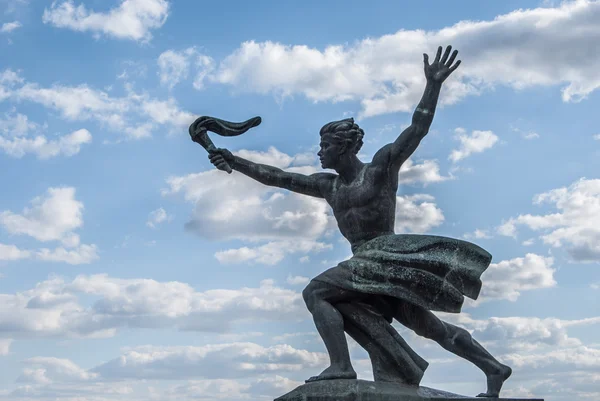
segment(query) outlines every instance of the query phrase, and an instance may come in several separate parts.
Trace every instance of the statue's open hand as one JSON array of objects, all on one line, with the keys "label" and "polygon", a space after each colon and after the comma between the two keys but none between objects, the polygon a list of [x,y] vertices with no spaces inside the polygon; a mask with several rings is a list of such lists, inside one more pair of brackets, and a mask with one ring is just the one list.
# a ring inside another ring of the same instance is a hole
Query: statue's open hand
[{"label": "statue's open hand", "polygon": [[451,46],[448,45],[442,57],[442,46],[439,46],[437,52],[434,62],[429,65],[429,58],[427,54],[423,54],[424,58],[424,65],[425,75],[428,81],[432,82],[441,83],[460,65],[461,61],[459,60],[452,65],[458,53],[455,49],[450,57]]},{"label": "statue's open hand", "polygon": [[233,154],[229,150],[221,148],[217,148],[209,151],[209,156],[208,154],[209,159],[214,166],[218,169],[223,171],[227,171],[227,166],[228,162],[230,165],[235,161]]}]

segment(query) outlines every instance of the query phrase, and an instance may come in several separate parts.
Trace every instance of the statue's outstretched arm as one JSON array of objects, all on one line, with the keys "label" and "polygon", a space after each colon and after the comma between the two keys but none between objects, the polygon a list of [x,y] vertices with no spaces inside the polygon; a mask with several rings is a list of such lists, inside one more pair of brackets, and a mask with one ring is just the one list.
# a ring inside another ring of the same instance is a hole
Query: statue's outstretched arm
[{"label": "statue's outstretched arm", "polygon": [[325,173],[317,173],[309,176],[296,173],[287,172],[279,168],[263,164],[256,163],[232,154],[227,149],[217,149],[209,153],[209,158],[214,165],[220,169],[224,169],[223,161],[226,161],[232,168],[265,185],[278,187],[302,194],[320,198],[324,198],[325,190],[333,174]]},{"label": "statue's outstretched arm", "polygon": [[397,139],[391,144],[387,145],[379,151],[374,160],[386,160],[392,168],[399,170],[402,164],[411,156],[427,133],[432,123],[441,88],[443,82],[460,64],[460,60],[454,63],[457,53],[456,49],[450,56],[451,46],[448,46],[442,57],[442,47],[438,48],[437,54],[433,63],[429,64],[428,54],[424,54],[424,68],[427,81],[426,87],[423,95],[413,115],[411,125],[403,131]]}]

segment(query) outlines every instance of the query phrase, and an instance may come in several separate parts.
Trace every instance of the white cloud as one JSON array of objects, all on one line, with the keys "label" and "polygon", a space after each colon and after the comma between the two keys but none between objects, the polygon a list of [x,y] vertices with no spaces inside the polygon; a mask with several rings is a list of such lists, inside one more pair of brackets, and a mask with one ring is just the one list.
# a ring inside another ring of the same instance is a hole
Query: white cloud
[{"label": "white cloud", "polygon": [[98,258],[97,249],[96,245],[81,245],[75,244],[70,247],[75,248],[67,250],[61,247],[51,250],[47,248],[43,248],[36,251],[18,249],[15,245],[10,245],[0,244],[0,260],[8,260],[13,261],[17,260],[34,258],[41,261],[62,262],[74,265],[85,264],[90,263]]},{"label": "white cloud", "polygon": [[97,37],[102,34],[116,38],[147,42],[152,38],[151,31],[162,27],[168,16],[169,2],[165,0],[122,0],[120,5],[104,13],[88,10],[84,4],[75,5],[73,0],[59,2],[53,2],[49,9],[45,9],[42,19],[44,23],[61,28],[66,28],[82,32],[92,32]]},{"label": "white cloud", "polygon": [[80,152],[82,145],[92,142],[92,136],[88,130],[81,129],[63,136],[56,140],[49,140],[44,136],[37,136],[33,138],[16,137],[11,139],[7,139],[0,136],[0,147],[4,152],[13,157],[20,158],[28,153],[32,153],[42,160],[51,158],[59,155],[72,156]]},{"label": "white cloud", "polygon": [[529,252],[525,257],[502,261],[498,263],[492,263],[484,273],[481,278],[483,284],[478,303],[495,299],[505,299],[513,302],[517,300],[523,291],[553,287],[557,284],[554,278],[555,269],[550,268],[554,262],[553,258],[540,256]]},{"label": "white cloud", "polygon": [[304,383],[304,382],[292,380],[278,375],[266,377],[258,380],[251,385],[249,392],[265,396],[281,395],[285,394]]},{"label": "white cloud", "polygon": [[[7,154],[14,157],[20,158],[29,153],[33,153],[40,159],[46,159],[60,155],[71,156],[79,153],[82,145],[90,143],[93,137],[87,129],[80,129],[69,134],[58,137],[58,139],[48,140],[46,136],[40,134],[39,131],[45,130],[47,126],[42,126],[29,120],[28,116],[18,113],[14,108],[5,114],[5,118],[0,119],[0,148]],[[36,131],[36,136],[26,136],[32,131]]]},{"label": "white cloud", "polygon": [[164,222],[168,222],[172,220],[173,216],[169,215],[162,207],[150,212],[146,225],[151,228],[156,228],[156,226]]},{"label": "white cloud", "polygon": [[436,313],[441,318],[459,325],[472,332],[473,336],[485,344],[503,353],[516,352],[520,351],[524,354],[530,354],[534,351],[540,351],[540,355],[551,349],[578,347],[582,345],[581,340],[568,336],[568,329],[572,327],[580,327],[600,324],[600,317],[575,320],[568,320],[553,318],[523,317],[493,317],[483,320],[474,319],[468,313],[461,313],[460,315],[444,313]]},{"label": "white cloud", "polygon": [[144,123],[137,126],[129,126],[125,128],[123,132],[125,133],[127,138],[135,140],[151,137],[152,136],[152,132],[155,128],[155,125],[151,123]]},{"label": "white cloud", "polygon": [[194,115],[185,111],[179,109],[176,102],[173,98],[170,98],[166,101],[151,99],[146,99],[141,104],[141,108],[145,114],[155,122],[162,124],[169,124],[175,127],[180,128],[185,127],[187,133],[187,127],[194,121],[195,117]]},{"label": "white cloud", "polygon": [[534,132],[531,132],[524,135],[524,138],[529,140],[533,139],[537,139],[541,136],[540,135]]},{"label": "white cloud", "polygon": [[472,238],[479,239],[488,239],[492,238],[488,231],[488,230],[477,229],[472,233],[467,233],[462,236],[466,239],[474,239]]},{"label": "white cloud", "polygon": [[533,131],[524,131],[517,127],[511,125],[512,132],[513,131],[519,133],[523,138],[529,140],[541,138],[539,134]]},{"label": "white cloud", "polygon": [[13,341],[12,339],[6,339],[2,338],[1,340],[0,338],[0,356],[4,356],[8,355],[10,351],[10,347]]},{"label": "white cloud", "polygon": [[501,225],[496,228],[497,233],[501,235],[516,238],[516,235],[517,231],[515,223],[513,219],[509,219],[508,221],[503,221]]},{"label": "white cloud", "polygon": [[191,68],[193,66],[196,72],[193,83],[194,88],[201,90],[204,88],[204,81],[213,77],[209,74],[215,69],[215,63],[212,58],[199,52],[194,46],[181,51],[169,50],[162,53],[159,57],[157,61],[159,68],[159,75],[161,84],[171,89],[180,82],[188,78]]},{"label": "white cloud", "polygon": [[[135,93],[131,87],[127,87],[127,95],[123,97],[110,96],[107,91],[97,90],[86,84],[75,86],[68,86],[57,84],[47,87],[43,87],[35,83],[26,82],[20,88],[14,85],[25,82],[19,75],[10,70],[5,70],[0,77],[0,100],[7,97],[11,97],[18,101],[29,101],[59,112],[61,117],[69,122],[94,120],[128,139],[140,139],[150,137],[157,124],[169,128],[168,132],[176,131],[187,131],[187,127],[194,121],[194,115],[179,108],[176,101],[172,98],[161,100],[152,98],[145,92],[141,94]],[[67,150],[74,148],[70,144],[74,138],[61,145]],[[0,130],[7,124],[0,121]],[[81,140],[81,129],[77,137]],[[35,139],[39,142],[44,139]],[[4,87],[3,83],[9,86]]]},{"label": "white cloud", "polygon": [[170,88],[171,89],[178,83],[183,80],[187,79],[189,73],[190,63],[190,59],[197,51],[192,47],[179,52],[174,50],[168,50],[160,54],[157,61],[159,68],[159,75],[161,84]]},{"label": "white cloud", "polygon": [[460,148],[452,151],[448,158],[454,162],[457,162],[475,153],[480,153],[494,146],[494,144],[498,141],[498,137],[491,131],[482,131],[474,130],[470,136],[466,134],[465,130],[461,128],[455,129],[456,134],[456,139],[460,141]]},{"label": "white cloud", "polygon": [[27,83],[20,88],[14,91],[14,96],[20,100],[26,100],[41,104],[48,108],[55,109],[61,112],[64,118],[71,121],[76,120],[86,120],[92,118],[96,119],[107,124],[112,128],[121,129],[125,126],[123,119],[123,114],[131,109],[130,99],[124,98],[117,98],[109,96],[106,92],[96,90],[84,84],[77,86],[54,85],[48,88],[44,88],[35,83]]},{"label": "white cloud", "polygon": [[[18,387],[12,391],[6,390],[0,393],[0,399],[6,394],[10,399],[79,401],[83,399],[93,401],[141,401],[145,400],[178,401],[210,400],[237,401],[245,399],[272,399],[293,389],[303,383],[269,372],[260,374],[248,369],[248,363],[237,366],[229,360],[227,366],[234,365],[243,377],[234,379],[222,378],[204,379],[199,376],[183,381],[176,377],[169,383],[170,376],[185,366],[177,366],[186,359],[178,356],[176,347],[141,347],[132,351],[142,354],[153,351],[152,360],[148,360],[137,366],[127,366],[126,371],[136,373],[136,378],[121,379],[112,375],[104,377],[90,371],[86,371],[68,359],[40,357],[31,358],[24,361],[26,365],[17,381]],[[260,346],[250,343],[223,344],[231,359],[244,360],[260,358],[256,355],[234,355]],[[136,358],[126,351],[121,358],[131,362]],[[227,360],[227,354],[220,358],[210,355],[210,349],[204,358]],[[277,356],[267,355],[275,361],[287,357],[279,352]],[[154,376],[160,379],[146,379],[138,380],[137,376]],[[189,347],[193,356],[201,347]],[[284,352],[288,352],[283,345],[278,347]],[[187,365],[193,365],[194,361],[188,360]],[[205,347],[219,348],[221,345]],[[299,354],[306,351],[296,350]],[[183,376],[190,376],[184,372]],[[149,372],[150,368],[156,371]],[[95,368],[101,369],[102,365]]]},{"label": "white cloud", "polygon": [[535,241],[534,237],[529,239],[522,242],[523,247],[524,246],[528,246],[532,245]]},{"label": "white cloud", "polygon": [[[199,292],[182,282],[160,282],[149,279],[117,279],[104,274],[88,276],[81,275],[69,282],[59,277],[52,277],[36,285],[33,289],[13,294],[0,294],[0,337],[14,337],[23,338],[40,337],[85,338],[112,337],[119,328],[170,328],[189,331],[228,332],[235,325],[245,322],[304,320],[309,316],[300,293],[274,286],[273,281],[265,280],[257,288],[217,289]],[[81,297],[93,303],[89,306],[83,306]]]},{"label": "white cloud", "polygon": [[96,245],[88,245],[82,244],[73,249],[67,249],[60,247],[53,250],[43,248],[36,252],[37,259],[45,261],[62,262],[73,265],[88,264],[97,259],[98,259],[98,250]]},{"label": "white cloud", "polygon": [[513,365],[520,368],[538,369],[551,368],[553,371],[557,364],[563,368],[580,369],[587,369],[595,371],[600,369],[600,349],[590,348],[585,346],[581,346],[576,348],[553,350],[549,350],[542,354],[512,354],[505,356]]},{"label": "white cloud", "polygon": [[40,241],[72,240],[73,231],[83,225],[82,213],[84,204],[75,199],[75,189],[71,187],[60,187],[58,188],[49,188],[44,196],[37,197],[32,200],[30,208],[24,208],[22,214],[16,214],[10,211],[4,211],[0,213],[0,222],[10,234],[23,234],[28,235]]},{"label": "white cloud", "polygon": [[554,247],[560,247],[565,246],[572,259],[582,262],[591,262],[600,260],[600,180],[582,178],[567,187],[562,187],[534,196],[534,204],[550,203],[555,206],[558,211],[544,215],[535,215],[527,214],[508,219],[498,228],[498,232],[502,235],[517,237],[517,226],[523,225],[534,231],[541,231],[540,239],[545,243]]},{"label": "white cloud", "polygon": [[6,69],[0,73],[0,102],[8,98],[12,95],[14,86],[19,83],[23,83],[23,78],[16,72],[10,69]]},{"label": "white cloud", "polygon": [[600,140],[600,134],[597,134],[592,137],[596,140]]},{"label": "white cloud", "polygon": [[291,285],[301,285],[308,284],[310,280],[310,278],[302,276],[296,276],[288,275],[286,282]]},{"label": "white cloud", "polygon": [[448,177],[440,175],[439,166],[436,160],[425,160],[420,164],[416,164],[409,158],[402,166],[399,173],[399,184],[406,184],[420,182],[425,186],[430,183],[440,182],[453,179],[452,175]]},{"label": "white cloud", "polygon": [[[289,155],[280,151],[271,145],[267,151],[261,151],[241,149],[236,152],[236,155],[252,161],[256,163],[265,164],[284,169],[290,166],[297,159],[298,155],[294,156]],[[299,156],[303,158],[303,153]]]},{"label": "white cloud", "polygon": [[245,247],[216,252],[215,256],[218,261],[223,264],[228,264],[250,262],[255,262],[270,265],[274,265],[282,261],[287,254],[315,252],[320,252],[326,249],[333,249],[332,245],[316,241],[306,240],[290,240],[288,241],[273,241],[260,246],[251,248]]},{"label": "white cloud", "polygon": [[0,33],[9,33],[23,26],[22,25],[19,21],[12,21],[14,22],[3,23],[1,27],[0,28]]},{"label": "white cloud", "polygon": [[121,380],[126,379],[151,379],[155,378],[180,380],[190,378],[225,379],[242,378],[256,376],[263,373],[273,374],[277,372],[299,370],[305,367],[324,367],[328,359],[325,354],[296,349],[288,345],[281,344],[266,347],[253,343],[210,344],[201,347],[187,346],[161,347],[148,346],[144,347],[137,347],[132,350],[124,352],[120,357],[92,369],[93,373],[99,373],[102,377]]},{"label": "white cloud", "polygon": [[232,401],[250,399],[249,395],[247,392],[251,384],[240,383],[240,380],[224,379],[212,379],[200,380],[190,380],[183,384],[173,386],[162,392],[157,391],[154,399],[164,401],[198,400],[209,401],[213,400]]},{"label": "white cloud", "polygon": [[17,83],[21,83],[23,82],[23,78],[16,72],[10,69],[6,69],[0,73],[0,84],[4,84],[13,85]]},{"label": "white cloud", "polygon": [[436,206],[434,197],[426,194],[417,194],[409,196],[397,196],[396,208],[395,227],[396,232],[404,233],[402,232],[422,233],[426,232],[432,228],[441,225],[444,220],[443,212]]},{"label": "white cloud", "polygon": [[70,360],[66,359],[50,357],[35,357],[24,360],[26,367],[23,371],[22,375],[17,379],[17,382],[25,383],[48,384],[54,382],[73,382],[88,381],[97,377],[98,375],[87,371],[78,366]]},{"label": "white cloud", "polygon": [[[379,37],[364,39],[350,45],[331,45],[321,50],[303,45],[287,45],[271,42],[246,42],[223,60],[214,75],[215,80],[242,90],[286,96],[301,94],[313,101],[328,101],[359,100],[362,105],[361,115],[365,117],[399,111],[410,112],[420,99],[425,83],[422,68],[422,52],[433,54],[440,44],[450,43],[459,51],[463,64],[446,83],[440,99],[442,104],[454,103],[466,96],[480,93],[497,85],[507,85],[518,90],[533,86],[563,85],[562,100],[568,102],[575,102],[584,98],[600,86],[600,76],[596,67],[600,56],[586,51],[600,41],[600,28],[596,22],[600,13],[600,2],[579,0],[566,2],[555,8],[522,9],[498,16],[488,21],[463,21],[436,31],[404,30]],[[549,54],[547,48],[556,49]]]},{"label": "white cloud", "polygon": [[215,64],[214,60],[210,57],[202,54],[198,54],[195,65],[197,69],[197,72],[193,84],[194,88],[201,91],[204,87],[204,81],[212,77],[211,74],[215,68]]},{"label": "white cloud", "polygon": [[[32,374],[43,382],[41,383],[34,383],[28,382],[7,393],[8,399],[38,400],[45,400],[50,401],[58,399],[69,401],[79,401],[83,400],[90,401],[141,401],[149,398],[142,389],[137,388],[136,383],[103,383],[86,381],[84,382],[65,382],[49,383],[43,384],[44,377],[41,369]],[[141,393],[139,397],[134,395],[134,388],[137,394]]]},{"label": "white cloud", "polygon": [[6,245],[0,243],[0,261],[5,260],[13,261],[16,260],[29,258],[31,256],[31,252],[24,250],[20,249],[14,245]]},{"label": "white cloud", "polygon": [[27,134],[33,130],[38,130],[42,128],[39,125],[30,121],[26,115],[19,113],[17,113],[15,109],[13,109],[6,113],[5,114],[5,118],[0,119],[0,132],[5,135],[10,136],[23,136]]},{"label": "white cloud", "polygon": [[83,208],[83,203],[75,199],[75,189],[71,187],[58,187],[56,188],[49,188],[43,196],[38,196],[31,201],[31,207],[24,208],[22,214],[6,211],[0,212],[0,222],[10,234],[27,235],[43,242],[54,241],[59,241],[64,245],[53,250],[43,248],[37,251],[21,250],[13,245],[0,245],[0,259],[5,258],[12,260],[34,257],[39,260],[46,261],[63,262],[74,265],[88,263],[98,258],[96,245],[90,245],[80,244],[80,236],[73,231],[83,226],[82,212]]}]

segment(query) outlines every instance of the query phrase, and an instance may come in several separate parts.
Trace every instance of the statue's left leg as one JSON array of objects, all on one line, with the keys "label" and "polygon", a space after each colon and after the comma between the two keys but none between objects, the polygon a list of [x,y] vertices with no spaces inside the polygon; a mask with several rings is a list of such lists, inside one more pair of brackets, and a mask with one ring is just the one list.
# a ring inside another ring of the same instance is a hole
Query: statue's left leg
[{"label": "statue's left leg", "polygon": [[358,296],[352,292],[320,281],[312,280],[302,293],[307,306],[313,317],[315,325],[327,349],[331,362],[330,366],[317,376],[310,377],[307,382],[320,380],[343,379],[356,379],[357,376],[351,364],[348,346],[344,330],[344,320],[341,314],[332,304],[338,302],[346,300],[351,300]]},{"label": "statue's left leg", "polygon": [[478,397],[498,397],[503,383],[512,373],[511,368],[499,362],[479,343],[466,330],[441,320],[429,310],[419,306],[405,302],[399,305],[395,317],[400,323],[413,330],[419,335],[433,340],[449,351],[473,363],[485,373],[487,378],[487,391],[478,395]]}]

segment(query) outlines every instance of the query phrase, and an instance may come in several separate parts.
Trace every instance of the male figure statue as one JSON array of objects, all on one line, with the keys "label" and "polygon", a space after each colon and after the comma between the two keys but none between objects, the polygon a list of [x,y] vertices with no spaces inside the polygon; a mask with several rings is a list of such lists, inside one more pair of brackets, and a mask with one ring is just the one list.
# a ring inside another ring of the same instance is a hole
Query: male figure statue
[{"label": "male figure statue", "polygon": [[448,238],[423,235],[396,235],[394,231],[395,211],[399,169],[415,150],[428,131],[432,121],[442,83],[461,63],[456,61],[457,51],[448,46],[443,54],[440,46],[432,64],[424,53],[424,69],[427,81],[424,94],[413,115],[412,124],[393,142],[381,148],[369,163],[362,163],[356,155],[361,147],[364,133],[352,119],[331,122],[322,128],[319,156],[323,168],[333,169],[336,173],[317,173],[309,176],[286,172],[275,167],[254,163],[234,155],[226,149],[210,150],[209,159],[218,169],[225,170],[225,161],[234,169],[266,185],[275,186],[299,193],[325,199],[332,208],[340,230],[351,246],[354,257],[324,272],[312,280],[302,293],[330,357],[331,365],[320,374],[306,381],[356,378],[350,359],[344,328],[344,317],[336,307],[340,302],[350,303],[361,300],[374,306],[388,323],[394,318],[420,335],[432,339],[451,352],[472,362],[484,372],[487,378],[487,391],[479,397],[498,397],[503,383],[511,375],[511,369],[499,362],[463,329],[442,321],[430,311],[460,312],[465,295],[476,299],[481,286],[480,276],[490,263],[492,256],[474,244]]}]

